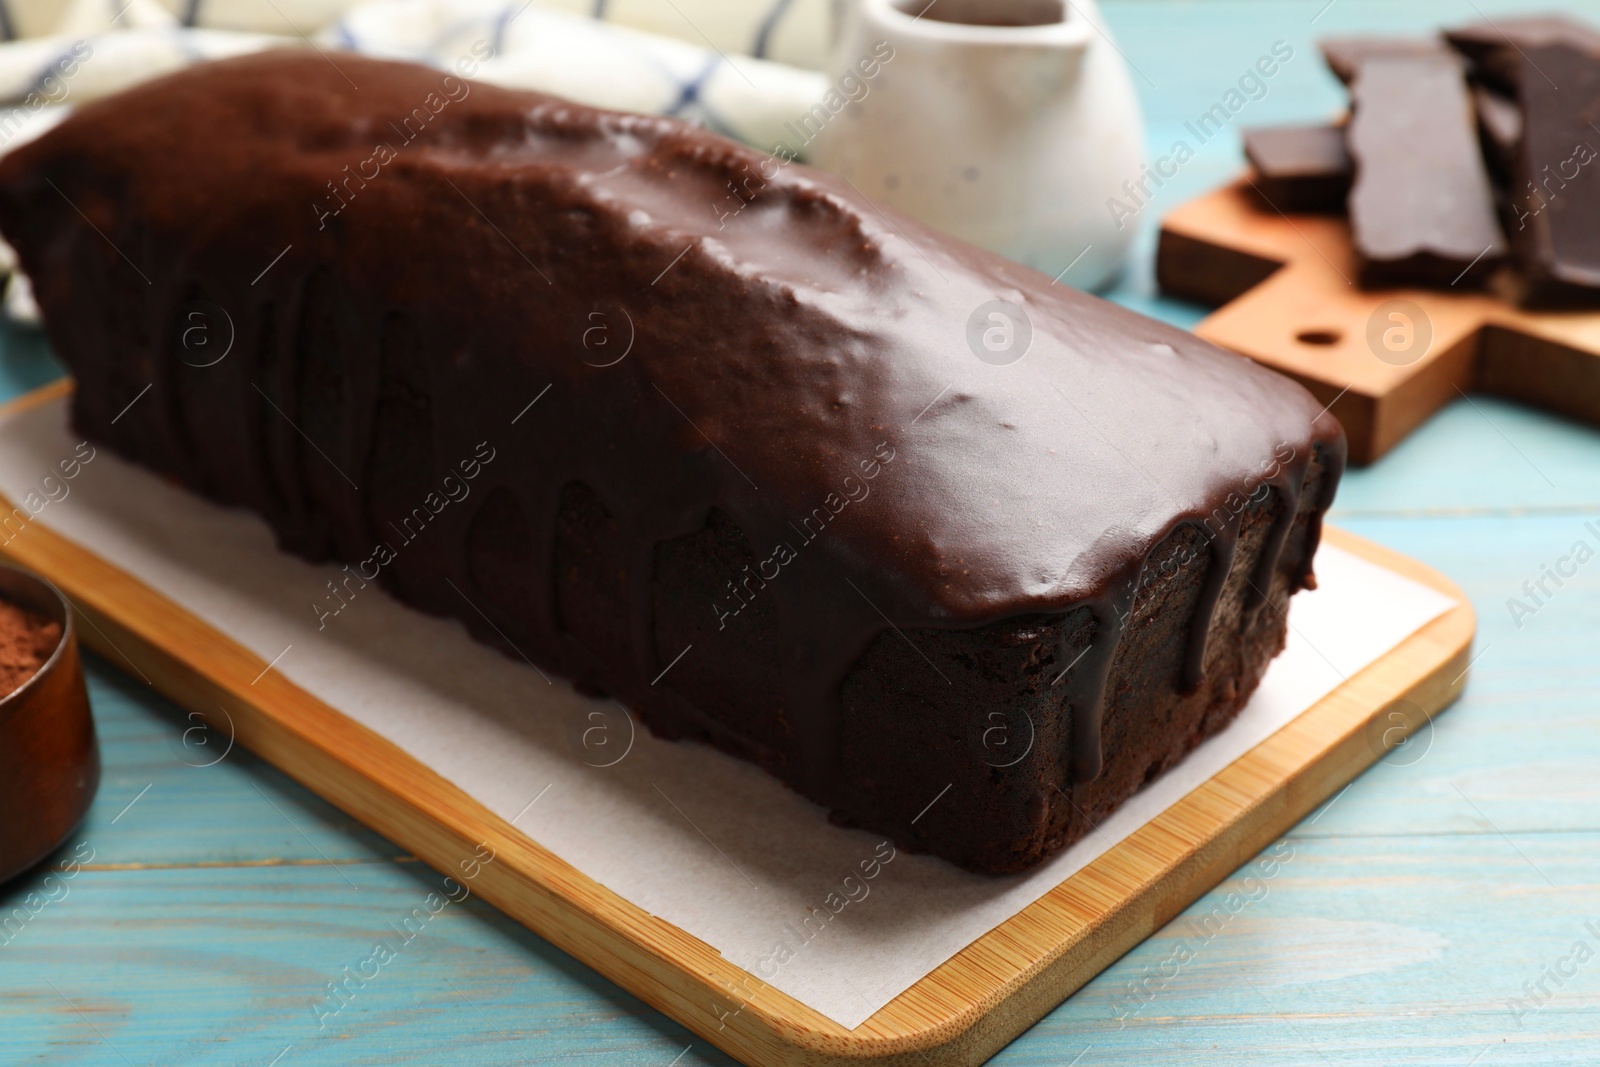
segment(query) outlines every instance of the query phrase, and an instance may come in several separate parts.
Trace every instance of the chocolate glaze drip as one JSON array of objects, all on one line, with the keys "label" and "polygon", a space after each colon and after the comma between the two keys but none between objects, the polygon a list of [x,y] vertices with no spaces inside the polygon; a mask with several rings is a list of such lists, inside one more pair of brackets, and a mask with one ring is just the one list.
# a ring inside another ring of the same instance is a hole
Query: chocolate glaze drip
[{"label": "chocolate glaze drip", "polygon": [[1071,728],[1072,746],[1069,765],[1070,780],[1075,783],[1092,781],[1099,776],[1105,760],[1101,738],[1104,706],[1112,659],[1131,608],[1135,589],[1134,582],[1128,581],[1118,590],[1093,605],[1095,628],[1094,642],[1084,651],[1082,663],[1076,667],[1068,682],[1067,701],[1072,710]]},{"label": "chocolate glaze drip", "polygon": [[[888,629],[968,629],[1008,618],[1093,611],[1090,647],[1061,649],[1074,781],[1100,773],[1100,716],[1110,664],[1148,553],[1180,525],[1216,519],[1207,581],[1188,643],[1185,683],[1201,679],[1210,624],[1244,513],[1227,502],[1253,493],[1276,449],[1293,451],[1265,480],[1278,496],[1277,529],[1257,586],[1275,575],[1313,449],[1331,469],[1323,490],[1330,499],[1344,453],[1341,429],[1300,386],[1187,334],[1061,286],[1030,270],[880,211],[848,184],[666,119],[609,113],[391,63],[280,52],[197,67],[92,105],[0,164],[0,222],[33,273],[101,240],[63,201],[63,194],[120,246],[136,214],[149,239],[127,251],[154,284],[142,287],[128,262],[109,266],[167,320],[195,278],[238,325],[240,469],[209,490],[267,514],[288,546],[315,558],[365,559],[380,539],[395,548],[382,580],[423,609],[451,615],[579,682],[722,729],[671,689],[675,648],[659,649],[650,606],[659,545],[704,530],[715,511],[735,522],[759,557],[782,544],[793,558],[744,587],[769,600],[781,638],[782,708],[798,739],[787,779],[824,804],[839,799],[839,683],[872,641]],[[626,620],[563,618],[555,595],[561,502],[583,498],[592,539],[619,545],[625,573],[586,576],[626,590]],[[1002,367],[978,360],[968,342],[969,317],[996,298],[1024,309],[1033,337],[1024,359]],[[469,502],[446,507],[411,537],[405,519],[449,471],[489,450]],[[112,427],[98,407],[81,406],[76,416],[153,463],[140,408]],[[46,316],[64,354],[74,351],[71,293],[45,292]],[[151,407],[161,427],[176,427],[174,373],[158,372]],[[168,353],[126,352],[130,396]],[[1309,580],[1310,547],[1291,587]]]},{"label": "chocolate glaze drip", "polygon": [[[1206,646],[1212,620],[1236,551],[1239,535],[1239,523],[1233,520],[1222,527],[1213,540],[1211,546],[1211,560],[1206,575],[1199,602],[1192,617],[1183,670],[1183,688],[1191,691],[1202,682]],[[1288,524],[1280,521],[1279,526],[1286,529]]]}]

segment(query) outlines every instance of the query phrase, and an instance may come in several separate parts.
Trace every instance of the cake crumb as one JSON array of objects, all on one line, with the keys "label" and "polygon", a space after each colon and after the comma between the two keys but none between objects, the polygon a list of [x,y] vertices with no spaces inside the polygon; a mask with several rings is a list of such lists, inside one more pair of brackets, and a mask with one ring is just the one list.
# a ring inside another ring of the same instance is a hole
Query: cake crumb
[{"label": "cake crumb", "polygon": [[0,598],[0,697],[8,695],[26,683],[47,661],[60,640],[62,631],[60,624]]}]

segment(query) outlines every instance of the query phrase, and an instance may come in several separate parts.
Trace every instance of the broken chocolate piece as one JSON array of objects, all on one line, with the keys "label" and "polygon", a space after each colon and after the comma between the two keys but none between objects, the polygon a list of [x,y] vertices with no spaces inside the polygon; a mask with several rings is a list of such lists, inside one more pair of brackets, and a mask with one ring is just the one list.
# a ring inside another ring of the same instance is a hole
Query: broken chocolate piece
[{"label": "broken chocolate piece", "polygon": [[1320,40],[1318,44],[1326,63],[1337,78],[1347,86],[1354,82],[1360,64],[1369,58],[1380,57],[1407,57],[1446,54],[1447,50],[1443,42],[1435,38],[1380,37],[1334,37]]},{"label": "broken chocolate piece", "polygon": [[1353,112],[1346,141],[1356,169],[1349,204],[1353,236],[1360,263],[1360,283],[1365,287],[1423,285],[1443,287],[1475,285],[1488,275],[1504,255],[1505,241],[1495,217],[1493,194],[1475,132],[1475,119],[1460,61],[1446,52],[1432,54],[1371,56],[1361,61],[1352,89]]},{"label": "broken chocolate piece", "polygon": [[1289,126],[1246,129],[1243,133],[1244,153],[1256,172],[1254,182],[1258,193],[1274,207],[1284,212],[1343,212],[1352,174],[1352,164],[1346,148],[1344,127],[1330,126]]},{"label": "broken chocolate piece", "polygon": [[1475,74],[1506,92],[1514,91],[1517,76],[1515,69],[1529,50],[1563,44],[1600,55],[1600,31],[1585,23],[1557,14],[1546,14],[1479,22],[1445,31],[1445,40],[1473,64]]},{"label": "broken chocolate piece", "polygon": [[1520,274],[1522,304],[1542,307],[1600,302],[1600,162],[1596,162],[1600,140],[1600,58],[1583,46],[1549,45],[1530,47],[1519,58],[1518,93],[1523,132],[1514,155],[1513,178],[1505,214],[1505,226]]},{"label": "broken chocolate piece", "polygon": [[1482,147],[1492,176],[1499,185],[1508,182],[1522,132],[1522,115],[1516,100],[1486,85],[1476,85],[1472,92]]}]

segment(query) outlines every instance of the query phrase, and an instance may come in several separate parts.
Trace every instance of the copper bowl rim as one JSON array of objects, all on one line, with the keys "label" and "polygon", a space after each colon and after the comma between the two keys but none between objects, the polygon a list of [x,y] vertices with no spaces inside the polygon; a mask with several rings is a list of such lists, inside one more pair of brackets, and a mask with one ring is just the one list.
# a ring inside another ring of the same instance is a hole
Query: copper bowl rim
[{"label": "copper bowl rim", "polygon": [[[20,703],[40,684],[42,679],[59,665],[75,635],[75,626],[70,603],[62,592],[49,580],[25,568],[0,561],[0,571],[19,577],[46,593],[59,610],[62,625],[61,634],[51,654],[29,678],[14,690],[0,697],[0,716],[10,710],[13,705]],[[4,586],[9,583],[0,577],[0,599],[11,602],[27,610],[40,611],[34,605],[18,602]]]}]

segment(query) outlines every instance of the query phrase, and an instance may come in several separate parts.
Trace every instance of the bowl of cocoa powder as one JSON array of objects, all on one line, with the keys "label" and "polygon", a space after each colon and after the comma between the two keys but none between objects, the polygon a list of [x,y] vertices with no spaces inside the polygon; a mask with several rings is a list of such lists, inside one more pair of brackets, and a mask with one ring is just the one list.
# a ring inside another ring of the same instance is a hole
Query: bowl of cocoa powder
[{"label": "bowl of cocoa powder", "polygon": [[37,863],[62,844],[81,821],[95,795],[101,766],[71,611],[61,594],[49,583],[19,568],[0,564],[0,809],[8,814],[0,823],[0,883]]}]

